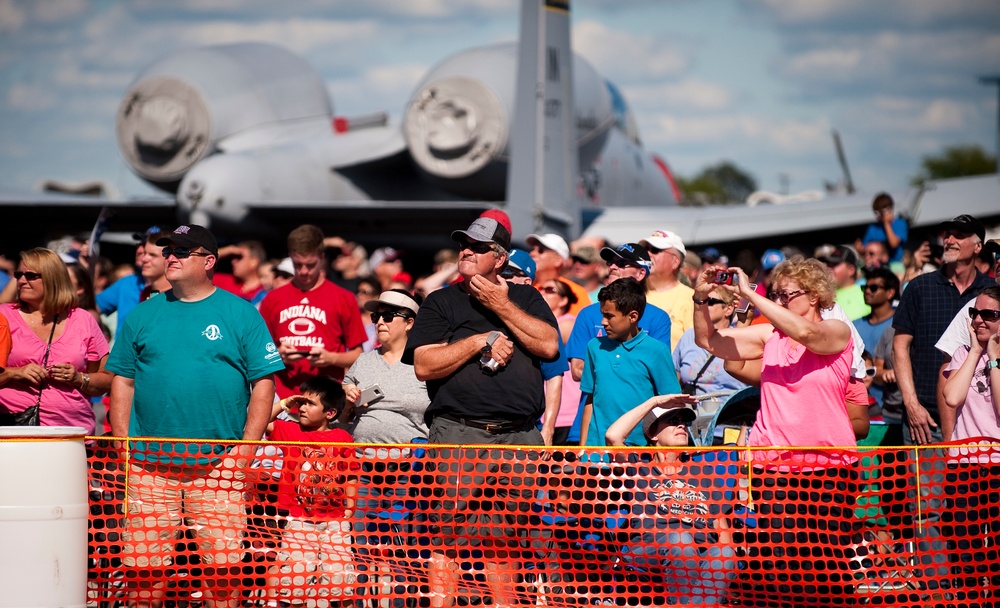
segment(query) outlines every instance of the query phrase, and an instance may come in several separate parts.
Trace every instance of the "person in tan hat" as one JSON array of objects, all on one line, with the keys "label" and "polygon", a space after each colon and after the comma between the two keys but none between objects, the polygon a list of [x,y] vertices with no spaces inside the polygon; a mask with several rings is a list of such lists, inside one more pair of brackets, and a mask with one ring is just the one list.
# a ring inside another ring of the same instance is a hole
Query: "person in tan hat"
[{"label": "person in tan hat", "polygon": [[647,301],[667,312],[671,319],[671,349],[675,348],[685,331],[693,327],[694,308],[691,299],[695,291],[680,281],[679,276],[687,252],[680,236],[667,230],[658,230],[638,243],[647,248],[653,263],[652,270],[647,281]]},{"label": "person in tan hat", "polygon": [[569,314],[575,315],[586,306],[591,303],[591,299],[585,288],[565,277],[564,273],[568,271],[571,263],[569,246],[563,238],[557,234],[550,233],[546,234],[531,234],[526,237],[526,242],[529,248],[529,252],[536,265],[536,274],[533,285],[538,289],[548,281],[553,279],[558,280],[565,284],[575,294],[575,301],[569,309]]}]

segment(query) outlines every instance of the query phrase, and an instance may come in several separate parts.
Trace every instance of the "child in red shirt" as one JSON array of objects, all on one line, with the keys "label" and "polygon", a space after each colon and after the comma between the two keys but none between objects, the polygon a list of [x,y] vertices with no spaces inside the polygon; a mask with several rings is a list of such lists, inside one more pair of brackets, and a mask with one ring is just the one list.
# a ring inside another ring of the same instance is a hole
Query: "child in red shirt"
[{"label": "child in red shirt", "polygon": [[[345,394],[340,383],[326,376],[318,376],[309,379],[300,386],[301,394],[282,401],[282,407],[299,420],[274,420],[268,438],[272,443],[308,442],[314,445],[284,445],[280,478],[277,483],[279,508],[288,512],[275,574],[270,580],[270,586],[283,599],[292,598],[293,603],[303,602],[303,597],[323,597],[334,607],[340,599],[347,603],[353,592],[351,585],[355,580],[351,549],[350,520],[358,464],[354,457],[354,448],[326,444],[354,442],[352,436],[335,422],[345,405]],[[282,408],[275,408],[274,419]]]}]

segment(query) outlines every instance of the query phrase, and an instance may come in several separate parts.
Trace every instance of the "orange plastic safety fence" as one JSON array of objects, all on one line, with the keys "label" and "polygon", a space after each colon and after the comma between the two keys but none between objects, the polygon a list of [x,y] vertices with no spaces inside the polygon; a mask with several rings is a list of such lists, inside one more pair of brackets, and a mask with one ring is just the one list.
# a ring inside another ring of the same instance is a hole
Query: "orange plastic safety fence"
[{"label": "orange plastic safety fence", "polygon": [[1000,563],[993,533],[1000,508],[1000,449],[994,445],[965,448],[889,448],[842,452],[846,464],[817,466],[808,450],[804,460],[747,458],[746,450],[557,449],[421,446],[374,446],[318,444],[228,446],[98,439],[90,447],[89,599],[95,607],[159,601],[175,605],[285,606],[620,605],[720,604],[746,606],[981,606],[991,604],[1000,584]]}]

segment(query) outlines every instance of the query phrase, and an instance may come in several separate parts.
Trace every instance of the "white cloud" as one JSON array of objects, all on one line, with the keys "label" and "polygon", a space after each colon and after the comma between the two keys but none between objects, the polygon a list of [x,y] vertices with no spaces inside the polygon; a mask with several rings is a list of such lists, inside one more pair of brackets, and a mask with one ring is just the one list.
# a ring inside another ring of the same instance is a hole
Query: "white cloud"
[{"label": "white cloud", "polygon": [[0,31],[5,32],[15,32],[21,30],[27,22],[27,15],[25,11],[12,0],[0,0]]},{"label": "white cloud", "polygon": [[681,74],[689,65],[689,57],[671,47],[661,39],[650,35],[637,35],[633,32],[614,30],[597,21],[584,21],[574,24],[572,32],[572,40],[574,51],[590,60],[604,75],[613,74],[617,83]]},{"label": "white cloud", "polygon": [[673,106],[693,112],[711,110],[724,110],[732,106],[734,96],[731,90],[723,85],[694,78],[690,78],[679,81],[659,84],[625,87],[623,92],[633,109],[662,109],[666,106]]},{"label": "white cloud", "polygon": [[5,102],[8,107],[15,110],[39,112],[52,108],[58,101],[56,96],[49,90],[44,87],[35,84],[15,83],[9,89],[6,96]]},{"label": "white cloud", "polygon": [[57,1],[35,1],[31,3],[33,13],[32,17],[40,22],[48,24],[66,22],[74,19],[85,12],[88,8],[88,2],[85,0],[59,0]]},{"label": "white cloud", "polygon": [[305,19],[294,18],[285,20],[275,20],[256,23],[243,23],[235,21],[219,21],[200,23],[185,28],[183,35],[184,43],[194,45],[221,44],[250,41],[275,43],[289,48],[299,53],[304,53],[318,46],[344,45],[376,39],[379,32],[378,25],[373,21],[348,21]]},{"label": "white cloud", "polygon": [[763,150],[778,151],[793,154],[813,154],[819,146],[829,147],[831,127],[827,120],[819,119],[814,121],[778,120],[748,115],[734,115],[685,117],[667,114],[654,117],[652,128],[642,131],[650,146],[668,150],[672,147],[691,145],[717,147],[720,157],[726,156],[726,150],[734,146],[751,144]]}]

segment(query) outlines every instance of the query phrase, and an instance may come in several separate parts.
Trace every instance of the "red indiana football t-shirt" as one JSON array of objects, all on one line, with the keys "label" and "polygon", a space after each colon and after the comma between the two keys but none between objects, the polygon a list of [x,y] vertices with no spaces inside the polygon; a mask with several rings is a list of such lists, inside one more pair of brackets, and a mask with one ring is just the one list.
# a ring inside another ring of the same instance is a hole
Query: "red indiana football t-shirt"
[{"label": "red indiana football t-shirt", "polygon": [[[344,352],[361,346],[367,339],[356,298],[352,293],[324,279],[320,285],[309,291],[303,291],[291,283],[270,292],[261,303],[260,312],[275,342],[279,344],[290,344],[300,351],[319,347],[332,352]],[[342,381],[346,369],[335,366],[318,368],[311,365],[307,359],[303,358],[287,365],[285,370],[275,375],[277,395],[282,399],[299,393],[298,386],[307,379],[321,374]]]}]

